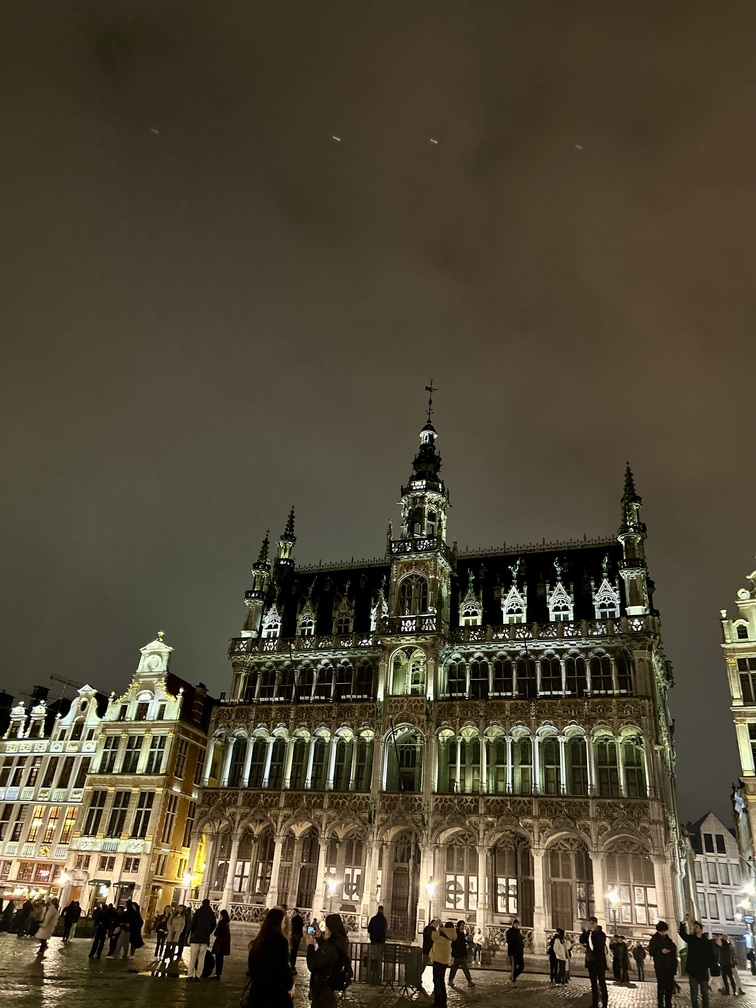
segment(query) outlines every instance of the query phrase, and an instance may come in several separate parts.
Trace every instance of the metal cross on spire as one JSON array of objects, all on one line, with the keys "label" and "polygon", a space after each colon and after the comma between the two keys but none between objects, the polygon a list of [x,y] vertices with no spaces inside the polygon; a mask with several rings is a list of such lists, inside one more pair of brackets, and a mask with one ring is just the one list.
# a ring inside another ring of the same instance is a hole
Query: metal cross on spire
[{"label": "metal cross on spire", "polygon": [[427,414],[427,419],[430,424],[433,411],[432,398],[434,392],[438,390],[434,385],[431,378],[430,384],[424,388],[429,392],[429,396]]}]

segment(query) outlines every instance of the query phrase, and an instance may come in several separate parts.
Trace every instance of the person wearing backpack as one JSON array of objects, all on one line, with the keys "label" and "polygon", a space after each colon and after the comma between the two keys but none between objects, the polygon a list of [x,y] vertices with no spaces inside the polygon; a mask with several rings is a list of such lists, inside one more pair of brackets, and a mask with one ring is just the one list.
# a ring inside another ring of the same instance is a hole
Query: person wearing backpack
[{"label": "person wearing backpack", "polygon": [[470,988],[476,986],[472,980],[468,964],[468,949],[467,934],[464,921],[458,921],[456,927],[456,933],[451,945],[451,952],[453,963],[450,970],[448,984],[450,987],[454,985],[454,979],[458,969],[461,969],[466,978]]},{"label": "person wearing backpack", "polygon": [[307,934],[305,939],[307,947],[307,965],[311,975],[312,1008],[336,1008],[336,993],[345,990],[351,981],[352,973],[347,936],[341,916],[335,912],[326,916],[323,934],[317,940],[313,935]]}]

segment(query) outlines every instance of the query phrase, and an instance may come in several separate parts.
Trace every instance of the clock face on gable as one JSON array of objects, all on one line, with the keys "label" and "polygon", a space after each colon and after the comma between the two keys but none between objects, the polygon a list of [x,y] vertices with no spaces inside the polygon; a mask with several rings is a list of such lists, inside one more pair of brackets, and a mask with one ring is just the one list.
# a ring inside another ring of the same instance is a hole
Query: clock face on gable
[{"label": "clock face on gable", "polygon": [[160,666],[160,659],[157,655],[153,655],[147,659],[146,667],[151,670],[157,670]]}]

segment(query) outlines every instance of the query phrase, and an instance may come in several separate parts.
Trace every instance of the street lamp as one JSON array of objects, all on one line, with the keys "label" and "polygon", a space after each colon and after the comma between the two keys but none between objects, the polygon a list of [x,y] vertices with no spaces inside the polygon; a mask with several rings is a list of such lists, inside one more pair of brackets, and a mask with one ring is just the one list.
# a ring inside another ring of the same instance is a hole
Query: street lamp
[{"label": "street lamp", "polygon": [[617,930],[618,905],[620,901],[620,896],[615,887],[610,889],[607,894],[607,898],[611,911],[614,930],[615,934]]},{"label": "street lamp", "polygon": [[329,877],[327,881],[327,890],[329,901],[329,913],[333,913],[333,899],[339,884],[334,877]]},{"label": "street lamp", "polygon": [[188,897],[187,896],[188,891],[194,877],[192,873],[186,872],[183,876],[182,880],[184,887],[184,892],[182,896],[182,903],[185,904]]},{"label": "street lamp", "polygon": [[426,892],[428,900],[428,923],[430,923],[432,916],[432,905],[436,890],[436,884],[431,877],[426,885]]}]

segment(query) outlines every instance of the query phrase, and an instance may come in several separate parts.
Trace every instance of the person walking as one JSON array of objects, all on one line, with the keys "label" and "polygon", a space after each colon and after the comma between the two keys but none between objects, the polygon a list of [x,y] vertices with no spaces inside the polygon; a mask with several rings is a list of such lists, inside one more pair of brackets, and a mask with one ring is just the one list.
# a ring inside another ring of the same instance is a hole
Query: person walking
[{"label": "person walking", "polygon": [[304,919],[299,910],[295,908],[291,919],[290,932],[290,962],[292,970],[296,973],[296,962],[300,945],[304,934]]},{"label": "person walking", "polygon": [[558,985],[566,985],[566,968],[568,953],[565,937],[564,929],[558,928],[552,940],[552,946],[556,967],[554,983]]},{"label": "person walking", "polygon": [[170,911],[170,906],[166,906],[162,912],[158,912],[153,921],[152,930],[156,938],[156,943],[154,953],[156,959],[162,958],[165,949],[168,926],[168,918]]},{"label": "person walking", "polygon": [[345,990],[351,980],[352,973],[347,935],[341,916],[335,912],[326,916],[323,937],[316,939],[309,935],[305,938],[307,946],[307,965],[311,975],[312,1008],[336,1008],[336,992]]},{"label": "person walking", "polygon": [[77,923],[81,917],[81,909],[78,901],[71,901],[64,909],[62,915],[64,923],[64,927],[62,941],[66,942],[74,937]]},{"label": "person walking", "polygon": [[223,972],[224,959],[230,955],[230,918],[227,910],[221,908],[218,922],[214,934],[215,940],[212,947],[212,953],[215,958],[215,979],[220,979]]},{"label": "person walking", "polygon": [[709,1008],[709,971],[717,966],[717,960],[712,942],[705,936],[702,925],[698,920],[692,923],[692,935],[688,930],[690,923],[690,915],[686,914],[685,919],[680,923],[679,932],[680,938],[687,944],[687,953],[685,965],[685,971],[689,978],[691,1004],[692,1008],[698,1008],[698,995],[700,990],[702,1008]]},{"label": "person walking", "polygon": [[105,940],[107,936],[110,916],[105,904],[101,904],[96,906],[92,913],[92,919],[95,927],[93,941],[88,958],[100,958],[104,947]]},{"label": "person walking", "polygon": [[36,937],[40,939],[40,945],[37,952],[38,957],[43,955],[48,947],[48,941],[53,935],[59,919],[58,899],[52,897],[44,905],[44,913],[39,927],[36,932]]},{"label": "person walking", "polygon": [[432,945],[429,958],[432,965],[434,997],[433,1005],[446,1008],[447,1002],[447,994],[445,980],[446,971],[452,963],[451,946],[457,934],[452,921],[448,921],[442,925],[439,918],[431,934],[432,940]]},{"label": "person walking", "polygon": [[186,913],[184,905],[180,905],[168,916],[164,958],[172,959],[181,956],[181,951],[180,942],[186,928]]},{"label": "person walking", "polygon": [[385,943],[387,939],[388,924],[384,912],[384,907],[379,904],[376,914],[370,919],[367,929],[371,943]]},{"label": "person walking", "polygon": [[216,916],[211,907],[209,899],[205,898],[193,916],[191,923],[189,937],[190,950],[187,968],[187,979],[200,980],[204,966],[205,956],[208,950],[211,938],[216,926]]},{"label": "person walking", "polygon": [[451,945],[452,966],[449,973],[448,984],[450,987],[454,985],[454,979],[458,969],[461,969],[468,983],[468,987],[472,988],[474,986],[468,964],[468,937],[464,921],[458,921],[456,927],[456,933]]},{"label": "person walking", "polygon": [[592,1008],[598,1008],[600,995],[602,1008],[608,1008],[608,991],[606,983],[606,971],[607,967],[606,950],[606,936],[599,924],[596,917],[592,916],[588,920],[579,940],[585,949],[585,962],[591,984]]},{"label": "person walking", "polygon": [[293,974],[291,969],[289,945],[282,929],[284,918],[284,911],[276,907],[269,910],[262,923],[257,936],[249,945],[248,960],[249,994],[246,1003],[251,1008],[266,1006],[266,1008],[292,1008],[292,1000],[290,992],[293,986]]},{"label": "person walking", "polygon": [[635,962],[639,981],[644,981],[645,977],[645,966],[646,950],[640,942],[637,942],[632,951],[632,955]]},{"label": "person walking", "polygon": [[677,946],[670,936],[668,924],[664,921],[659,921],[656,926],[656,932],[649,941],[648,952],[652,959],[657,981],[657,1008],[672,1008],[672,997],[675,985],[674,977],[677,971],[678,963]]},{"label": "person walking", "polygon": [[511,966],[511,979],[513,983],[516,983],[518,977],[524,970],[524,941],[522,933],[520,929],[520,923],[518,919],[514,919],[509,929],[505,932],[505,936],[507,944],[507,951]]},{"label": "person walking", "polygon": [[724,933],[716,936],[716,945],[715,952],[719,962],[723,987],[719,993],[729,994],[731,986],[733,996],[737,993],[736,985],[733,975],[733,967],[735,963],[734,949]]}]

